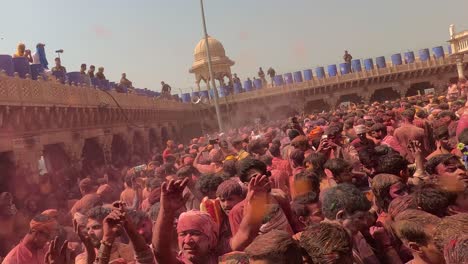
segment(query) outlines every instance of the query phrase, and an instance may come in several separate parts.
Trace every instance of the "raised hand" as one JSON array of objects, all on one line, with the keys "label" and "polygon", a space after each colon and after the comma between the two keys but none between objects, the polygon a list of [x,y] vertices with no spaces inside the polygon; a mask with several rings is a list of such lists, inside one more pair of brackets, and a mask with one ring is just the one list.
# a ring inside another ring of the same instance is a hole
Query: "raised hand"
[{"label": "raised hand", "polygon": [[50,242],[48,251],[47,252],[44,260],[46,264],[64,264],[71,263],[71,253],[69,249],[68,251],[68,241],[65,241],[61,246],[58,241],[58,237],[54,237],[56,238]]},{"label": "raised hand", "polygon": [[245,206],[245,215],[250,223],[257,223],[261,222],[264,217],[267,213],[268,193],[271,189],[270,181],[267,176],[263,175],[257,175],[252,178],[249,183],[247,196],[246,198],[247,202]]},{"label": "raised hand", "polygon": [[386,247],[391,246],[391,240],[389,235],[385,228],[380,226],[374,226],[370,227],[370,234],[381,246]]},{"label": "raised hand", "polygon": [[421,144],[420,142],[416,140],[413,140],[409,142],[408,146],[407,146],[409,151],[415,156],[419,154],[421,154]]},{"label": "raised hand", "polygon": [[185,202],[183,198],[183,191],[187,185],[189,179],[187,178],[183,180],[170,180],[168,183],[164,182],[161,187],[161,207],[167,210],[174,212],[183,206],[184,206]]},{"label": "raised hand", "polygon": [[118,236],[118,232],[123,228],[124,220],[125,222],[125,217],[121,211],[119,210],[114,210],[104,219],[103,224],[103,240],[112,243],[117,236]]},{"label": "raised hand", "polygon": [[89,260],[93,260],[93,263],[96,256],[94,246],[91,239],[88,234],[84,231],[84,227],[79,225],[75,219],[73,221],[73,225],[75,233],[77,234],[83,244],[84,244],[87,255]]}]

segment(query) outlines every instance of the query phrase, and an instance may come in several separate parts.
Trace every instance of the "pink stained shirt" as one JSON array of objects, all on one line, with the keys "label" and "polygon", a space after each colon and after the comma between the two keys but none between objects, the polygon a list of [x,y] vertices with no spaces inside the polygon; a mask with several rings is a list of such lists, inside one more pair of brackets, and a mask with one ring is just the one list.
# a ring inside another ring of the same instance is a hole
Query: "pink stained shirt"
[{"label": "pink stained shirt", "polygon": [[404,153],[402,148],[398,141],[393,137],[394,136],[388,135],[382,140],[381,144],[389,146],[391,148],[396,151],[400,153],[400,155],[404,155],[402,154]]},{"label": "pink stained shirt", "polygon": [[25,245],[23,239],[16,247],[11,250],[5,258],[2,263],[5,264],[44,264],[45,262],[45,255],[48,249],[48,245],[46,245],[43,249],[39,250],[36,252],[31,252]]}]

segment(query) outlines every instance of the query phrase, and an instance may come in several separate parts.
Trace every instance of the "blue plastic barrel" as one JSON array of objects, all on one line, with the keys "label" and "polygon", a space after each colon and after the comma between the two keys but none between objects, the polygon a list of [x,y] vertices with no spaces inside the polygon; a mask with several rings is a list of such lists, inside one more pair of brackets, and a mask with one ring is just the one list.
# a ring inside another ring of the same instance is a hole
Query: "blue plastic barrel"
[{"label": "blue plastic barrel", "polygon": [[303,82],[302,72],[301,71],[297,71],[293,73],[294,82]]},{"label": "blue plastic barrel", "polygon": [[329,78],[330,77],[332,77],[337,75],[337,67],[334,63],[333,65],[329,65],[327,68]]},{"label": "blue plastic barrel", "polygon": [[307,81],[309,81],[313,79],[313,73],[311,69],[307,69],[303,71],[304,76],[304,80]]},{"label": "blue plastic barrel", "polygon": [[242,91],[242,87],[241,83],[234,83],[233,87],[234,89],[234,94],[238,94],[244,92]]},{"label": "blue plastic barrel", "polygon": [[293,78],[292,73],[288,73],[284,74],[284,80],[286,84],[292,84],[293,82]]},{"label": "blue plastic barrel", "polygon": [[430,59],[430,54],[429,49],[423,49],[419,50],[419,57],[420,61],[426,61]]},{"label": "blue plastic barrel", "polygon": [[[209,97],[208,92],[207,90],[200,91],[200,94],[199,94],[201,98],[208,98]],[[209,90],[212,91],[212,89]]]},{"label": "blue plastic barrel", "polygon": [[452,49],[451,45],[448,45],[447,48],[448,54],[451,55],[452,53]]},{"label": "blue plastic barrel", "polygon": [[361,63],[360,59],[354,59],[354,61],[353,59],[351,63],[352,71],[355,72],[361,72],[362,70]]},{"label": "blue plastic barrel", "polygon": [[190,93],[185,93],[181,95],[182,101],[182,102],[186,103],[190,103],[191,102],[191,98]]},{"label": "blue plastic barrel", "polygon": [[81,73],[79,72],[70,72],[66,74],[67,78],[69,84],[73,83],[72,82],[76,84],[80,84],[82,81]]},{"label": "blue plastic barrel", "polygon": [[274,75],[274,80],[275,86],[280,86],[284,85],[284,83],[282,75],[276,75],[275,77]]},{"label": "blue plastic barrel", "polygon": [[325,78],[325,72],[324,67],[317,67],[316,70],[316,75],[318,79],[322,79]]},{"label": "blue plastic barrel", "polygon": [[391,57],[392,62],[393,66],[397,65],[401,65],[403,64],[402,61],[402,57],[400,53],[396,54],[393,54]]},{"label": "blue plastic barrel", "polygon": [[385,57],[383,56],[379,56],[381,57],[377,57],[376,60],[376,64],[377,68],[386,68],[386,64]]},{"label": "blue plastic barrel", "polygon": [[261,89],[263,85],[262,84],[262,80],[260,79],[255,79],[253,83],[256,90],[257,89]]},{"label": "blue plastic barrel", "polygon": [[445,54],[444,55],[444,50],[442,46],[439,46],[432,48],[433,53],[436,59],[443,58],[444,58]]},{"label": "blue plastic barrel", "polygon": [[415,56],[413,51],[408,51],[410,52],[405,52],[405,56],[404,54],[405,58],[406,64],[413,63],[415,62]]},{"label": "blue plastic barrel", "polygon": [[27,77],[26,76],[26,74],[31,74],[29,63],[28,59],[25,57],[18,57],[12,59],[13,62],[14,72],[18,72],[20,77],[23,78]]},{"label": "blue plastic barrel", "polygon": [[350,72],[350,64],[346,63],[341,63],[340,65],[340,69],[341,75],[349,74]]},{"label": "blue plastic barrel", "polygon": [[14,68],[12,58],[10,55],[0,55],[0,71],[5,71],[8,76],[13,76],[14,70]]},{"label": "blue plastic barrel", "polygon": [[32,64],[30,65],[31,71],[31,76],[33,80],[37,80],[38,76],[43,74],[44,73],[44,69],[42,65],[43,64]]},{"label": "blue plastic barrel", "polygon": [[368,71],[373,70],[374,68],[374,66],[373,59],[369,58],[370,59],[365,59],[364,62],[365,70]]},{"label": "blue plastic barrel", "polygon": [[200,92],[196,91],[192,92],[192,95],[190,96],[195,97],[199,97],[200,96]]},{"label": "blue plastic barrel", "polygon": [[101,88],[104,90],[110,90],[110,85],[109,81],[105,79],[106,80],[101,80]]},{"label": "blue plastic barrel", "polygon": [[250,79],[245,81],[244,82],[244,87],[245,91],[252,91],[253,89],[253,84],[251,80]]}]

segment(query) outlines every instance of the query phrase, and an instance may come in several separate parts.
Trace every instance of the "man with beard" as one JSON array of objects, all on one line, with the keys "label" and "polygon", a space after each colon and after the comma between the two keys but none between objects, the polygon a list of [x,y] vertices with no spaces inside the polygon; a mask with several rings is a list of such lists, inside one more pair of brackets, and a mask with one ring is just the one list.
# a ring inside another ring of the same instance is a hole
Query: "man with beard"
[{"label": "man with beard", "polygon": [[147,214],[142,211],[134,210],[129,212],[128,213],[129,218],[130,217],[135,229],[139,235],[143,237],[147,245],[151,245],[152,235],[152,223],[150,219]]},{"label": "man with beard", "polygon": [[46,215],[41,214],[32,219],[29,225],[29,231],[18,245],[10,251],[3,261],[4,264],[21,264],[25,263],[32,264],[43,264],[47,250],[46,244],[54,237],[58,226],[57,222],[52,218]]},{"label": "man with beard", "polygon": [[76,230],[87,251],[79,255],[75,259],[75,264],[86,264],[93,263],[97,255],[97,251],[100,247],[102,242],[105,246],[107,244],[112,244],[112,248],[110,254],[110,261],[121,258],[128,262],[135,260],[132,246],[115,241],[107,241],[110,238],[104,237],[104,228],[103,230],[104,219],[111,213],[111,209],[98,206],[89,210],[87,214],[86,233],[83,227],[77,226]]},{"label": "man with beard", "polygon": [[175,254],[171,242],[167,240],[173,236],[174,231],[174,220],[176,211],[184,205],[182,193],[188,183],[188,179],[172,181],[163,183],[161,195],[161,208],[153,232],[153,246],[156,258],[158,263],[177,264],[216,264],[218,255],[215,250],[218,240],[218,228],[216,224],[208,213],[197,211],[191,211],[182,213],[178,219],[177,228],[176,227],[178,242],[178,246],[180,250],[179,254]]}]

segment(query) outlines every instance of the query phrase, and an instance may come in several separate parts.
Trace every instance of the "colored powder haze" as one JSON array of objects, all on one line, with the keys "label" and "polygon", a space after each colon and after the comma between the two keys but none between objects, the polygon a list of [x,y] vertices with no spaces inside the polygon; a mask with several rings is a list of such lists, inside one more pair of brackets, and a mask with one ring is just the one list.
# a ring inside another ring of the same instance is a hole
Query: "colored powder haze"
[{"label": "colored powder haze", "polygon": [[[449,25],[453,23],[458,30],[468,29],[467,11],[468,1],[464,0],[437,1],[433,0],[357,0],[353,1],[335,0],[322,1],[312,0],[259,0],[251,1],[205,0],[205,9],[209,34],[222,42],[229,57],[237,63],[232,70],[242,79],[255,76],[259,65],[266,69],[271,66],[279,73],[283,73],[341,62],[344,49],[348,49],[355,59],[385,55],[389,60],[390,54],[447,44]],[[78,71],[81,62],[105,67],[107,78],[117,82],[124,71],[137,87],[160,91],[160,81],[164,80],[173,87],[173,92],[188,91],[195,86],[193,75],[187,73],[193,62],[193,49],[202,37],[199,0],[107,0],[93,1],[49,0],[45,1],[29,0],[0,0],[1,13],[0,20],[0,54],[13,54],[18,41],[22,41],[33,51],[37,42],[45,42],[49,61],[52,65],[55,50],[64,49],[62,60],[68,71]]]}]

